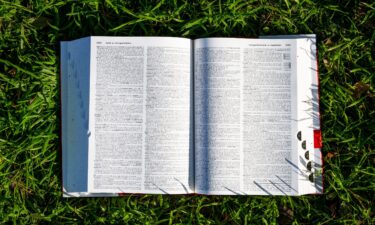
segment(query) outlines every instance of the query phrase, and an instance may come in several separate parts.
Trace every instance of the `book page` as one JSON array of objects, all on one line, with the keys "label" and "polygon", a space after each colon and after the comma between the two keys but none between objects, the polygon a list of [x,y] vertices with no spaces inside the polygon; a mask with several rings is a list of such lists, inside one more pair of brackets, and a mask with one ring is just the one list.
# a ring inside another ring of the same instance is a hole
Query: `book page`
[{"label": "book page", "polygon": [[298,174],[296,141],[294,137],[296,133],[296,40],[272,40],[250,39],[220,38],[199,39],[194,42],[195,54],[195,156],[196,192],[206,194],[217,194],[288,195],[298,195]]},{"label": "book page", "polygon": [[89,163],[88,182],[89,192],[96,193],[164,193],[172,194],[192,192],[193,184],[193,162],[189,160],[193,153],[190,121],[192,116],[191,97],[191,40],[180,38],[146,37],[91,37],[91,61],[89,139]]}]

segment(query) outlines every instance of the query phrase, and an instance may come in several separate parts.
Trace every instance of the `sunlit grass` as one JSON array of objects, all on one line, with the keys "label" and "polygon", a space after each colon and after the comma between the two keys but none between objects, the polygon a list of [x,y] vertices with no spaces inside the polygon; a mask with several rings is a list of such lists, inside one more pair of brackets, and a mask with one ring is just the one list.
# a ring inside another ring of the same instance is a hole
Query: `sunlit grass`
[{"label": "sunlit grass", "polygon": [[[261,1],[224,0],[214,1],[125,1],[110,0],[62,1],[52,0],[6,1],[0,0],[0,223],[30,224],[51,223],[124,223],[157,224],[191,223],[270,224],[317,224],[374,224],[375,176],[375,92],[374,88],[375,80],[374,46],[375,36],[375,2],[354,0],[340,1],[329,0],[325,1],[299,0]],[[59,41],[73,39],[91,35],[144,36],[182,36],[191,38],[221,36],[226,37],[255,37],[260,35],[316,33],[318,38],[323,143],[325,193],[319,196],[285,197],[264,197],[170,196],[150,195],[115,198],[96,198],[62,199],[59,129]]]}]

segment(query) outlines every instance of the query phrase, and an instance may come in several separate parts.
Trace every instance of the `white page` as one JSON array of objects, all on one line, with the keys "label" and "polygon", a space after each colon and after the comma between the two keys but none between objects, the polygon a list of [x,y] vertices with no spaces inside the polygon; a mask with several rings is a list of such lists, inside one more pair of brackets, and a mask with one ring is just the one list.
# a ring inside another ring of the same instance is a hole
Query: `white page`
[{"label": "white page", "polygon": [[294,137],[297,125],[296,116],[296,40],[272,40],[250,39],[220,38],[199,39],[194,42],[195,54],[195,156],[196,192],[206,194],[243,194],[266,195],[298,195],[297,175],[298,171],[296,145]]},{"label": "white page", "polygon": [[191,40],[180,38],[146,37],[92,37],[91,42],[90,116],[89,123],[90,130],[89,147],[89,163],[88,182],[89,192],[96,193],[167,193],[172,194],[192,192],[192,164],[189,160],[192,154],[191,129],[190,119],[192,110],[190,105],[191,97]]}]

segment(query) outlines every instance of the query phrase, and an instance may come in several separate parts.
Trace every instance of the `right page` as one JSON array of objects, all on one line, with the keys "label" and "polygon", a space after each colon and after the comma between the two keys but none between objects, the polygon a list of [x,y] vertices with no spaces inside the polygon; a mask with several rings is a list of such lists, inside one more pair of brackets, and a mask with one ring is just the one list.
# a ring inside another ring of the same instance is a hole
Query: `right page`
[{"label": "right page", "polygon": [[[298,72],[298,63],[299,47],[297,39],[246,39],[224,38],[207,38],[195,40],[194,46],[195,52],[195,154],[195,192],[203,194],[235,194],[268,195],[296,195],[317,192],[313,190],[301,189],[304,184],[312,183],[308,178],[307,162],[301,162],[301,156],[306,155],[299,147],[299,121],[298,76],[310,76],[307,74],[303,75]],[[310,78],[303,82],[311,82]]]}]

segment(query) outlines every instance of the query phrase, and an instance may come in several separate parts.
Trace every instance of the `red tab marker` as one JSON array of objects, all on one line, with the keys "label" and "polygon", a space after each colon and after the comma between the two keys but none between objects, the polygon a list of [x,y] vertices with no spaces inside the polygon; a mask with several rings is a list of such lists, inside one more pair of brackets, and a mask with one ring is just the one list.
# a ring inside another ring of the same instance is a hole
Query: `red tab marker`
[{"label": "red tab marker", "polygon": [[314,148],[321,148],[322,146],[321,130],[314,130]]}]

